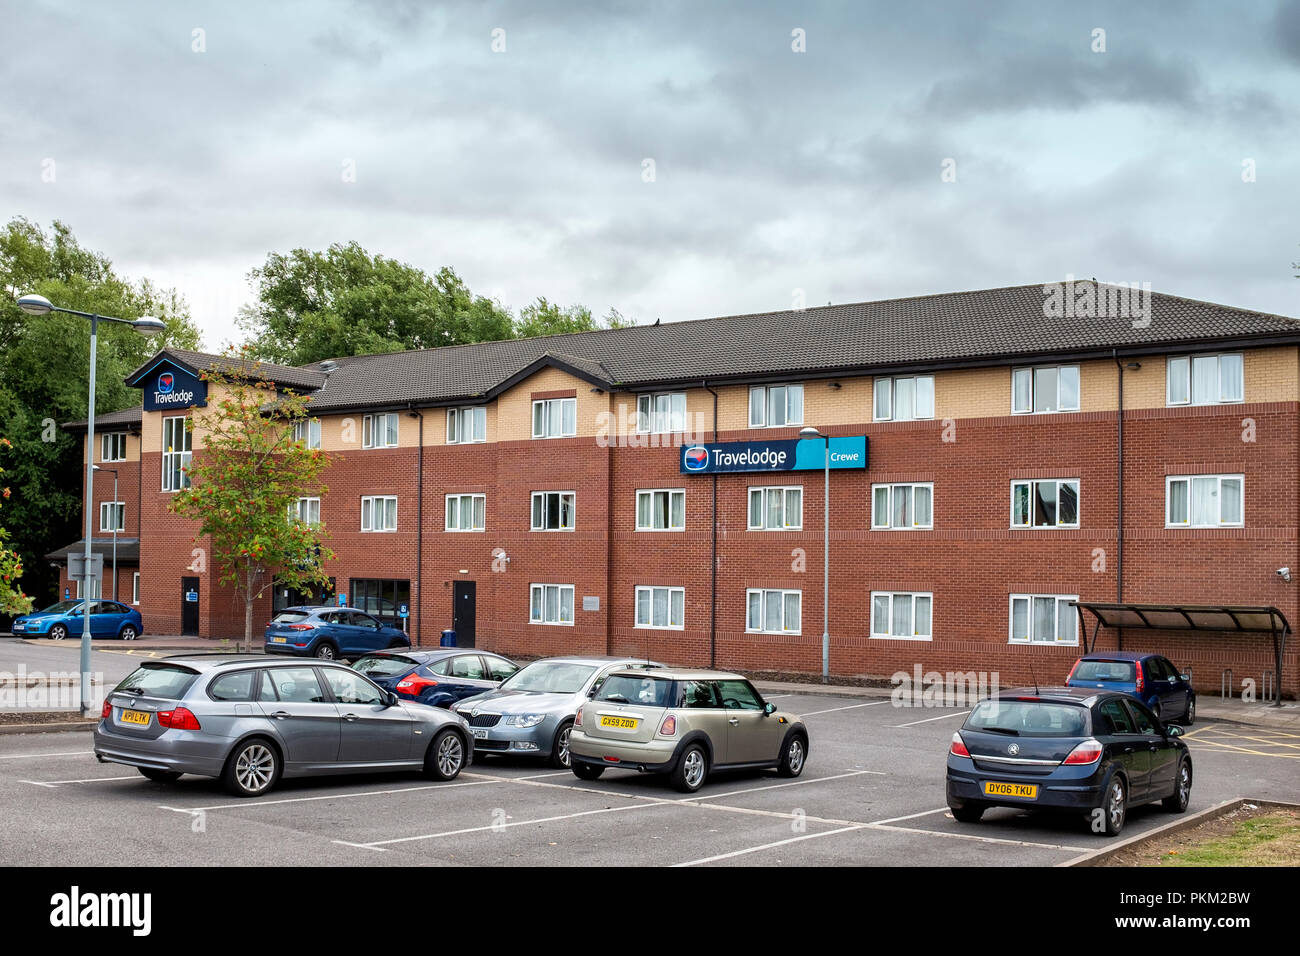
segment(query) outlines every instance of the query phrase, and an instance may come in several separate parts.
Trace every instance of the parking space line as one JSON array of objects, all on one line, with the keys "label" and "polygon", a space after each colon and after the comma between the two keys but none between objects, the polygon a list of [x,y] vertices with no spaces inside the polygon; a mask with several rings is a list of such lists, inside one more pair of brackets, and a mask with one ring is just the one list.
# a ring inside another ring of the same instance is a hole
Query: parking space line
[{"label": "parking space line", "polygon": [[890,703],[888,699],[858,704],[850,705],[811,712],[806,712],[798,716],[805,717],[840,711],[867,707]]},{"label": "parking space line", "polygon": [[855,825],[818,833],[803,835],[744,849],[690,861],[674,864],[673,867],[687,867],[700,865],[741,856],[807,840],[820,838],[857,830],[865,829],[865,826]]},{"label": "parking space line", "polygon": [[881,826],[902,821],[935,814],[947,812],[949,808],[945,806],[937,809],[915,813],[909,815],[896,817],[883,820],[872,821],[870,825]]},{"label": "parking space line", "polygon": [[499,831],[507,828],[531,824],[538,824],[608,813],[647,808],[652,804],[631,804],[623,806],[601,808],[595,810],[583,811],[543,818],[491,824],[484,826],[445,831],[436,833],[389,839],[360,844],[337,840],[331,842],[370,849],[381,849],[389,845],[434,839],[443,837],[490,831]]},{"label": "parking space line", "polygon": [[436,789],[441,790],[472,786],[478,786],[502,781],[506,778],[489,778],[470,782],[438,783],[419,786],[352,793],[334,793],[314,796],[250,801],[198,807],[188,810],[159,805],[159,809],[164,809],[187,813],[239,808],[256,808],[284,804],[398,794]]},{"label": "parking space line", "polygon": [[27,759],[57,757],[80,756],[89,756],[93,755],[93,751],[77,751],[75,752],[63,752],[32,754],[14,754],[0,755],[0,760],[9,759]]},{"label": "parking space line", "polygon": [[894,726],[898,728],[916,726],[916,725],[939,720],[947,719],[958,716],[964,716],[972,712],[968,710],[955,713],[941,715]]},{"label": "parking space line", "polygon": [[136,775],[128,775],[126,776],[61,780],[40,782],[42,781],[20,780],[18,782],[26,783],[51,788],[66,784],[94,783],[98,782],[128,780],[137,780],[142,779]]},{"label": "parking space line", "polygon": [[872,824],[867,828],[934,836],[995,844],[1012,845],[1059,850],[1080,853],[1089,852],[1090,848],[1063,845],[985,836],[974,834],[932,830],[913,827],[902,827],[890,825]]},{"label": "parking space line", "polygon": [[699,802],[704,800],[719,799],[774,789],[821,782],[861,775],[888,775],[884,772],[867,770],[856,770],[821,778],[810,778],[722,793],[711,794],[704,796],[690,796],[671,799],[670,802]]}]

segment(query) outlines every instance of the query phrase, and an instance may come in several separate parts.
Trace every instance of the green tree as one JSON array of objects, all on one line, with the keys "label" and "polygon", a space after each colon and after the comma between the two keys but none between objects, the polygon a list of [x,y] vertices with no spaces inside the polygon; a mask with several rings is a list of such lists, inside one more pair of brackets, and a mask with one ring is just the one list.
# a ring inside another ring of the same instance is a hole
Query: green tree
[{"label": "green tree", "polygon": [[[0,525],[0,613],[11,615],[26,613],[32,609],[32,600],[17,586],[17,581],[23,574],[22,558],[6,546],[7,532]],[[0,500],[7,500],[11,494],[9,487],[0,487]],[[0,447],[9,448],[10,444],[8,439],[0,438]],[[0,475],[4,475],[4,469],[0,467]]]},{"label": "green tree", "polygon": [[164,335],[148,340],[124,326],[108,323],[99,327],[96,412],[102,414],[139,404],[139,392],[124,385],[124,378],[163,345],[196,348],[199,339],[184,302],[174,290],[158,288],[147,280],[129,280],[118,275],[107,256],[82,248],[67,225],[56,220],[48,231],[24,218],[14,218],[0,230],[0,283],[8,294],[0,297],[0,419],[13,446],[0,449],[0,457],[12,492],[6,517],[13,550],[23,559],[31,592],[39,596],[57,592],[57,572],[40,558],[53,549],[78,539],[82,533],[83,441],[57,427],[64,421],[86,419],[90,324],[82,318],[55,313],[33,317],[16,308],[15,297],[28,293],[42,294],[59,306],[127,318],[153,314],[167,322]]},{"label": "green tree", "polygon": [[521,309],[519,318],[514,325],[514,334],[518,337],[530,337],[590,331],[605,328],[621,328],[630,326],[635,323],[625,318],[615,309],[611,309],[603,321],[595,321],[590,310],[581,304],[564,308],[540,296],[535,302]]},{"label": "green tree", "polygon": [[[277,387],[262,376],[256,362],[224,363],[204,372],[214,402],[188,420],[187,427],[201,431],[201,448],[196,448],[188,473],[190,486],[177,494],[169,505],[171,512],[200,521],[197,542],[206,538],[219,583],[231,587],[244,603],[244,642],[251,648],[254,602],[277,583],[300,589],[328,583],[323,563],[333,559],[333,552],[322,544],[324,529],[296,518],[298,498],[319,496],[328,490],[319,481],[329,457],[295,439],[295,425],[309,419],[307,397]],[[248,359],[248,349],[230,357]]]}]

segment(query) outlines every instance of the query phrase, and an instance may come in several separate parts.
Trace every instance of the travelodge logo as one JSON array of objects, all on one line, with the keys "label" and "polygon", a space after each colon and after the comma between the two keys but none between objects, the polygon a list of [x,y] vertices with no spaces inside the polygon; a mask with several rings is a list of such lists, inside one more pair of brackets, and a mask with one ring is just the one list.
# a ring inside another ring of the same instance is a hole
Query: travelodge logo
[{"label": "travelodge logo", "polygon": [[152,385],[144,384],[143,406],[146,411],[166,411],[206,405],[207,397],[207,383],[200,378],[184,369],[172,367],[156,369],[153,374]]},{"label": "travelodge logo", "polygon": [[173,374],[169,372],[165,372],[160,375],[158,381],[158,390],[159,394],[168,394],[172,393],[174,385],[174,378]]},{"label": "travelodge logo", "polygon": [[708,452],[706,448],[697,446],[685,450],[683,459],[685,467],[688,471],[700,471],[707,467],[708,461]]}]

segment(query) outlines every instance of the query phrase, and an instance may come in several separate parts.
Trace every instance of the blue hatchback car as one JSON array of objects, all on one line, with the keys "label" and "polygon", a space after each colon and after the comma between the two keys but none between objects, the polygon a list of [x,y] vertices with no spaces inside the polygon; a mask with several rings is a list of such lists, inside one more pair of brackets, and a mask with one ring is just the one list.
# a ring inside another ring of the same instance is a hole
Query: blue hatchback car
[{"label": "blue hatchback car", "polygon": [[389,627],[370,615],[356,609],[344,607],[315,607],[299,606],[281,610],[265,628],[265,653],[332,659],[346,658],[353,659],[377,650],[410,647],[409,637],[404,631]]},{"label": "blue hatchback car", "polygon": [[[12,624],[12,632],[18,637],[45,637],[55,640],[82,635],[84,626],[85,606],[81,600],[63,600],[38,612],[17,617]],[[135,640],[143,633],[142,616],[136,609],[116,601],[100,600],[91,602],[90,613],[91,633],[93,638],[119,638],[123,640]]]},{"label": "blue hatchback car", "polygon": [[352,667],[383,688],[407,699],[445,708],[462,699],[496,689],[502,681],[515,673],[520,668],[508,659],[495,654],[467,649],[438,648],[429,650],[383,652],[365,655],[354,662]]},{"label": "blue hatchback car", "polygon": [[1077,660],[1066,681],[1065,686],[1125,693],[1144,704],[1163,722],[1191,726],[1195,720],[1196,695],[1190,683],[1190,676],[1184,674],[1162,655],[1144,652],[1106,651],[1089,654]]}]

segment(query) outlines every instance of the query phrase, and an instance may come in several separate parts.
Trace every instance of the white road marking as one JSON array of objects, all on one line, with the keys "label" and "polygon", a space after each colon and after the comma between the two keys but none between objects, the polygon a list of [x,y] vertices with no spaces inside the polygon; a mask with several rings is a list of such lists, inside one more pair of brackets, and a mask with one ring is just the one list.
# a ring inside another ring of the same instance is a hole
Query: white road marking
[{"label": "white road marking", "polygon": [[933,721],[946,719],[958,716],[964,716],[972,712],[968,710],[950,714],[946,714],[894,726],[899,728],[912,726]]},{"label": "white road marking", "polygon": [[953,839],[959,839],[993,844],[1012,845],[1059,850],[1074,852],[1089,852],[1088,848],[1075,847],[1067,845],[1042,843],[1037,842],[985,836],[973,834],[931,830],[909,827],[888,826],[876,824],[867,828],[925,835],[930,835]]},{"label": "white road marking", "polygon": [[900,821],[913,819],[938,813],[944,813],[948,812],[949,808],[945,806],[934,810],[920,812],[908,815],[882,820],[872,821],[870,825],[880,826]]},{"label": "white road marking", "polygon": [[5,759],[29,759],[55,757],[82,756],[93,756],[93,751],[78,751],[74,752],[62,752],[30,754],[16,754],[0,755],[0,760]]},{"label": "white road marking", "polygon": [[850,826],[828,831],[804,835],[731,852],[681,863],[674,864],[674,867],[686,867],[700,865],[733,858],[802,841],[824,837],[857,830],[864,829],[864,826]]},{"label": "white road marking", "polygon": [[511,827],[552,822],[580,817],[646,808],[649,804],[631,804],[617,807],[610,807],[543,818],[523,820],[414,836],[396,838],[360,844],[337,840],[331,842],[371,849],[381,848],[388,845],[433,839],[442,837],[490,831],[499,831]]},{"label": "white road marking", "polygon": [[837,707],[819,711],[810,712],[806,712],[797,716],[805,717],[840,711],[866,707],[889,703],[891,702],[887,699],[864,703]]},{"label": "white road marking", "polygon": [[144,779],[135,775],[129,775],[114,777],[77,779],[50,781],[40,782],[42,781],[20,780],[19,782],[26,783],[49,788],[54,788],[61,785],[68,784],[97,783],[97,782]]},{"label": "white road marking", "polygon": [[[207,811],[240,808],[251,809],[274,805],[325,800],[338,800],[373,796],[397,794],[435,789],[449,789],[472,786],[478,786],[503,780],[503,777],[459,783],[438,783],[420,786],[351,793],[334,793],[314,796],[271,800],[257,799],[217,805],[211,805],[194,808],[195,811]],[[176,812],[193,812],[160,805],[161,809],[176,810]]]},{"label": "white road marking", "polygon": [[719,799],[762,791],[799,785],[817,783],[826,781],[867,774],[876,775],[888,775],[882,771],[856,770],[821,778],[810,778],[727,792],[721,792],[704,796],[697,796],[679,797],[669,802],[696,802],[713,799]]}]

